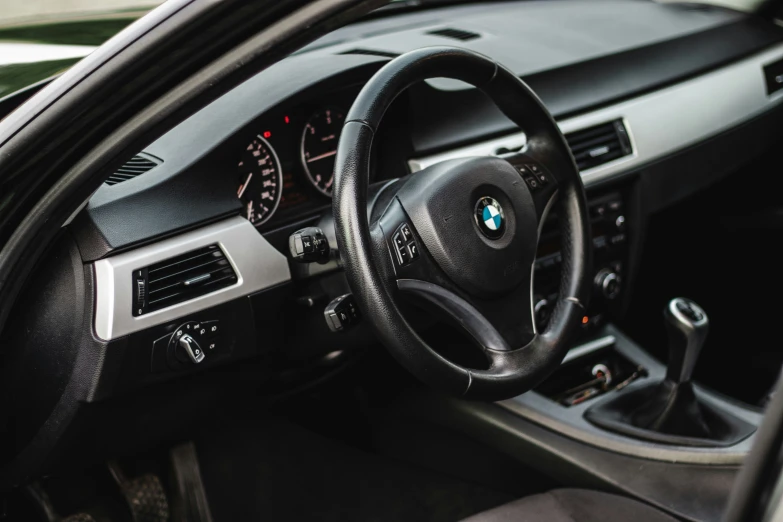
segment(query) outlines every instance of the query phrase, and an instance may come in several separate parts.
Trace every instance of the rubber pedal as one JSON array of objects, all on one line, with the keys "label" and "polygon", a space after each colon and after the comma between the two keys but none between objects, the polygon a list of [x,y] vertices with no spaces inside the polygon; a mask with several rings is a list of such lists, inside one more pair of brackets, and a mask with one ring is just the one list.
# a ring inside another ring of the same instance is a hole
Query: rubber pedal
[{"label": "rubber pedal", "polygon": [[129,507],[134,522],[169,522],[170,518],[169,506],[163,485],[158,477],[152,474],[148,474],[122,482],[120,489]]}]

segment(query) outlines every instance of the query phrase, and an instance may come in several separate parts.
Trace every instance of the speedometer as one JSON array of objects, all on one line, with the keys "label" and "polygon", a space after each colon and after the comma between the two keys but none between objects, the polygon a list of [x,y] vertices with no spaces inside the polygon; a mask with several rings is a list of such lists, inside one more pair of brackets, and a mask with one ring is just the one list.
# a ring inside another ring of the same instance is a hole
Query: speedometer
[{"label": "speedometer", "polygon": [[333,186],[335,157],[339,138],[345,118],[342,112],[333,108],[328,108],[312,115],[305,126],[302,137],[301,148],[303,166],[309,180],[318,191],[327,196],[331,196]]},{"label": "speedometer", "polygon": [[280,163],[275,151],[266,139],[259,135],[254,138],[246,147],[242,153],[238,166],[239,174],[239,186],[237,194],[243,206],[243,214],[253,225],[258,226],[264,223],[273,215],[279,204],[281,198],[283,181]]}]

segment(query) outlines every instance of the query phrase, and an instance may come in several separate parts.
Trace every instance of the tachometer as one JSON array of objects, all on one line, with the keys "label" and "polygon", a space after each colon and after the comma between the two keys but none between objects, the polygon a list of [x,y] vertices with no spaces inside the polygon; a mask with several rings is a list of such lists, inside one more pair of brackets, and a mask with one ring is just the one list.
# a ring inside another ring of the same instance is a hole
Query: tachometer
[{"label": "tachometer", "polygon": [[303,133],[301,145],[302,162],[308,178],[315,188],[327,196],[331,196],[333,186],[335,158],[339,138],[345,118],[342,112],[333,108],[328,108],[312,115],[305,126]]},{"label": "tachometer", "polygon": [[256,226],[263,224],[273,215],[279,204],[281,198],[283,181],[282,176],[282,171],[279,160],[273,148],[266,139],[261,136],[256,136],[247,146],[242,154],[238,165],[239,169],[239,186],[237,194],[243,205],[243,214],[250,222]]}]

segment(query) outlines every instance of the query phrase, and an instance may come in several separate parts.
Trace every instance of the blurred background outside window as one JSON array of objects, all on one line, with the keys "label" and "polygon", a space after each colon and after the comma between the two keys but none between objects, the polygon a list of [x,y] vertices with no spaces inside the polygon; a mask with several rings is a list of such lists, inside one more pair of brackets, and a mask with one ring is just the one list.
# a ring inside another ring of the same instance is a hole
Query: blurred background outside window
[{"label": "blurred background outside window", "polygon": [[163,1],[161,0],[0,0],[0,99],[14,92],[28,88],[35,88],[36,84],[62,72],[126,26]]}]

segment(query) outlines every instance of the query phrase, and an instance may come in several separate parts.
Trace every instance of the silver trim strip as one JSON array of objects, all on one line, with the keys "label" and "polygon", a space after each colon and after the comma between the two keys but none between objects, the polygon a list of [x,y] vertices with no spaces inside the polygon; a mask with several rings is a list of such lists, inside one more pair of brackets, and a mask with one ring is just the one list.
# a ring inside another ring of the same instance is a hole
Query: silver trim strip
[{"label": "silver trim strip", "polygon": [[610,335],[592,341],[570,349],[564,358],[562,364],[570,362],[579,358],[615,344],[616,340],[614,336]]},{"label": "silver trim strip", "polygon": [[[783,57],[783,45],[777,45],[756,55],[717,70],[643,96],[559,122],[562,132],[568,133],[617,119],[623,119],[633,147],[633,154],[582,172],[583,180],[586,186],[609,178],[662,157],[742,123],[780,103],[783,98],[783,90],[767,96],[762,67]],[[525,145],[525,133],[517,133],[504,137],[426,157],[409,160],[409,167],[413,173],[443,160],[472,156],[495,155],[498,148]]]},{"label": "silver trim strip", "polygon": [[[93,264],[96,286],[95,332],[100,339],[108,341],[170,321],[285,282],[291,279],[287,258],[269,244],[247,220],[238,216],[193,231],[121,254],[97,261]],[[177,305],[136,317],[132,316],[132,271],[171,258],[188,251],[215,243],[219,244],[238,276],[238,282],[231,286]]]}]

